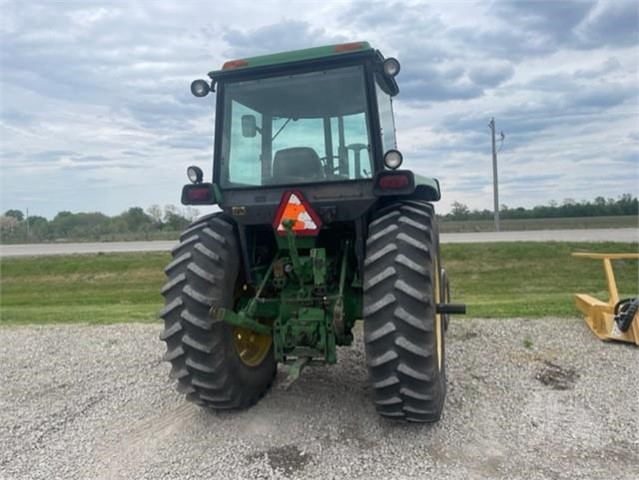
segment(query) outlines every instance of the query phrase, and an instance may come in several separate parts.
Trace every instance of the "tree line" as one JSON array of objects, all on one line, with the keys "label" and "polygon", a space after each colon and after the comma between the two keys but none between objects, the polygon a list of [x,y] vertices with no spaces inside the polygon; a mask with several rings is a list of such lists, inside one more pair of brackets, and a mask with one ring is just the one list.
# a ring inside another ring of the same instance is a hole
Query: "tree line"
[{"label": "tree line", "polygon": [[[0,243],[13,243],[65,241],[96,241],[172,239],[199,215],[198,210],[191,207],[179,208],[173,205],[167,205],[163,209],[156,204],[145,210],[139,207],[133,207],[118,215],[108,216],[99,212],[86,212],[74,213],[67,211],[59,212],[51,221],[41,216],[31,216],[27,218],[22,211],[13,209],[6,211],[0,218]],[[618,199],[598,197],[591,201],[578,202],[572,199],[566,199],[560,204],[551,200],[548,204],[531,208],[500,206],[500,217],[504,219],[530,219],[604,216],[639,215],[639,200],[630,194],[623,194]],[[445,221],[492,220],[493,214],[492,210],[470,210],[468,206],[459,202],[453,202],[451,212],[439,218]]]},{"label": "tree line", "polygon": [[140,207],[133,207],[118,215],[108,216],[99,212],[79,212],[61,211],[51,220],[41,216],[27,216],[20,210],[12,209],[5,212],[0,218],[0,243],[11,243],[66,241],[96,241],[172,239],[199,215],[199,211],[191,207],[179,208],[173,205],[167,205],[163,209],[158,205],[153,205],[145,211]]},{"label": "tree line", "polygon": [[[540,205],[528,209],[523,207],[512,208],[502,204],[500,208],[500,219],[534,219],[606,216],[614,216],[639,215],[639,200],[630,194],[623,194],[617,199],[611,198],[597,197],[592,201],[576,201],[570,198],[565,199],[561,204],[555,201],[551,201],[546,205]],[[465,204],[458,202],[453,202],[451,212],[443,216],[444,220],[460,221],[469,220],[493,220],[493,210],[472,210]]]}]

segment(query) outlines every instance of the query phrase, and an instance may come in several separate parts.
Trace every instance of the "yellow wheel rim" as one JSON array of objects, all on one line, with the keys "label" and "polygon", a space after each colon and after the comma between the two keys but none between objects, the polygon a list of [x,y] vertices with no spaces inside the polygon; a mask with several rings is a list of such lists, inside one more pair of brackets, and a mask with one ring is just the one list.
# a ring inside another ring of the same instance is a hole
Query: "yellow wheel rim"
[{"label": "yellow wheel rim", "polygon": [[[443,340],[442,315],[435,313],[435,327],[436,341],[438,365],[440,371],[442,367],[443,345]],[[439,261],[435,260],[434,265],[435,275],[434,292],[435,306],[441,302],[440,275]]]},{"label": "yellow wheel rim", "polygon": [[267,355],[270,349],[272,341],[272,337],[265,335],[259,334],[245,328],[239,327],[234,327],[233,336],[234,334],[234,346],[239,357],[244,364],[251,367],[255,367],[261,364],[264,359]]}]

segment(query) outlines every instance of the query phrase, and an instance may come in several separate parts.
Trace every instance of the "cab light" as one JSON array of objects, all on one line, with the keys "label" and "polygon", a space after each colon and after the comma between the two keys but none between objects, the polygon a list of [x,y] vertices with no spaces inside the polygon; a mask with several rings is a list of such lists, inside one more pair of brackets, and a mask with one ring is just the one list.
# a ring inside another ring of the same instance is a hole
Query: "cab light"
[{"label": "cab light", "polygon": [[398,168],[403,163],[403,157],[400,151],[394,149],[390,149],[385,153],[384,158],[384,163],[387,168],[394,170]]},{"label": "cab light", "polygon": [[385,74],[391,77],[395,77],[399,73],[401,68],[398,60],[392,57],[388,57],[383,63],[383,69]]},{"label": "cab light", "polygon": [[195,166],[189,166],[187,169],[187,176],[190,181],[194,184],[197,184],[202,182],[203,174],[202,170],[199,167]]},{"label": "cab light", "polygon": [[194,96],[199,97],[203,97],[207,95],[211,90],[209,83],[205,80],[199,79],[191,82],[191,92]]}]

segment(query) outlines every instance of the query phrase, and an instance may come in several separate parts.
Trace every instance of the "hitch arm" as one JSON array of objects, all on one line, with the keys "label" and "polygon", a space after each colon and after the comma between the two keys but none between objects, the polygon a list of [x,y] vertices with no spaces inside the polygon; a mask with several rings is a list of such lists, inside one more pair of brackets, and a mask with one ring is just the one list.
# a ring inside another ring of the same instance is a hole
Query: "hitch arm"
[{"label": "hitch arm", "polygon": [[466,314],[466,305],[458,303],[440,303],[436,305],[436,313],[443,314]]},{"label": "hitch arm", "polygon": [[239,315],[230,309],[219,307],[213,307],[210,312],[210,314],[216,321],[223,321],[232,325],[245,328],[264,335],[272,335],[271,327],[258,322],[241,313]]}]

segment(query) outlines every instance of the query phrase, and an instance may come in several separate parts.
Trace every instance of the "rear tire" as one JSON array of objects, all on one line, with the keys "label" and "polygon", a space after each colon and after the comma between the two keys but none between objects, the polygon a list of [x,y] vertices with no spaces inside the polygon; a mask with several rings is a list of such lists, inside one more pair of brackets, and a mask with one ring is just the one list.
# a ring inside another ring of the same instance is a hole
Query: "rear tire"
[{"label": "rear tire", "polygon": [[269,351],[257,365],[249,366],[241,360],[234,343],[236,332],[232,326],[224,322],[214,320],[209,313],[211,307],[234,308],[238,276],[240,272],[239,259],[239,250],[233,225],[220,214],[194,223],[181,234],[179,243],[172,251],[173,260],[165,269],[168,280],[162,290],[166,305],[159,313],[166,326],[159,338],[166,343],[167,351],[163,358],[172,365],[170,377],[177,380],[177,391],[186,394],[187,400],[215,409],[239,409],[251,406],[266,392],[272,383],[276,370],[272,343]]},{"label": "rear tire", "polygon": [[385,417],[416,422],[434,422],[440,420],[446,391],[443,318],[434,311],[440,296],[439,242],[433,205],[415,201],[405,201],[393,204],[376,213],[369,225],[364,273],[364,333],[367,364],[377,412]]}]

